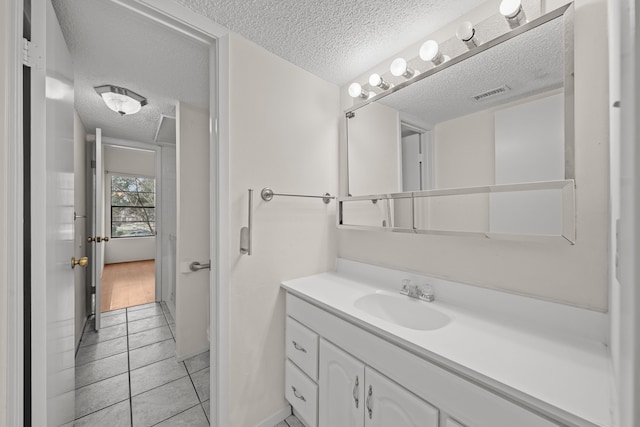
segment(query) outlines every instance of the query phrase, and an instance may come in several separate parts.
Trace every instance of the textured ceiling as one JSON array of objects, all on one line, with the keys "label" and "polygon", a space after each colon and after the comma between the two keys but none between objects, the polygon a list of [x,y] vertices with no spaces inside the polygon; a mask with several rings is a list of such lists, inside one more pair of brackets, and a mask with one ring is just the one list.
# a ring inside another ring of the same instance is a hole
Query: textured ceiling
[{"label": "textured ceiling", "polygon": [[342,85],[458,17],[481,4],[485,0],[408,0],[400,1],[378,0],[245,0],[175,0],[198,13],[204,15],[281,57],[328,81]]},{"label": "textured ceiling", "polygon": [[[203,107],[208,107],[208,48],[192,39],[152,22],[108,1],[100,0],[52,0],[59,21],[74,63],[76,108],[88,133],[93,133],[96,127],[103,128],[103,135],[114,138],[153,143],[160,123],[161,115],[175,116],[175,104],[179,100]],[[136,114],[123,117],[108,109],[93,88],[104,83],[125,87],[146,97],[149,104]]]}]

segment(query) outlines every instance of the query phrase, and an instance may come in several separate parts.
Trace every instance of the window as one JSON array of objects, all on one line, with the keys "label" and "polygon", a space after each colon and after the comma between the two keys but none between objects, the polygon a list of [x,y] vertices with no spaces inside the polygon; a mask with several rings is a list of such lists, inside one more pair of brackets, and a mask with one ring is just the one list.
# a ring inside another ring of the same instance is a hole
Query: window
[{"label": "window", "polygon": [[155,236],[156,232],[155,221],[155,179],[134,176],[111,175],[111,237],[115,238]]}]

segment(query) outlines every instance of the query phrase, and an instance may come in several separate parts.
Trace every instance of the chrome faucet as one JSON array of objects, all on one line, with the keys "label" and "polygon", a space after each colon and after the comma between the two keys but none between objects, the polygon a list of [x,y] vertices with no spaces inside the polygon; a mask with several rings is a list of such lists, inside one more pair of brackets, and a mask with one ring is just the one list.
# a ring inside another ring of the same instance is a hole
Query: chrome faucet
[{"label": "chrome faucet", "polygon": [[418,285],[412,284],[410,279],[404,279],[402,282],[403,285],[400,293],[407,296],[429,302],[433,302],[435,300],[435,296],[432,288],[429,284],[423,285]]}]

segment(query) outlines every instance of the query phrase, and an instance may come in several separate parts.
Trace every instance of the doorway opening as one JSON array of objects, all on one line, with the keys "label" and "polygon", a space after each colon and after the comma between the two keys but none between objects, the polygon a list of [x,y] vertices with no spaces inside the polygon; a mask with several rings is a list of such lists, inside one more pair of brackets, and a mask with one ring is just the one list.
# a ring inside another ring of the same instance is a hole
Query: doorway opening
[{"label": "doorway opening", "polygon": [[[156,302],[156,240],[161,238],[157,233],[157,212],[161,207],[156,196],[157,182],[155,170],[156,160],[154,151],[132,149],[125,147],[106,145],[104,149],[105,184],[105,223],[104,232],[106,240],[104,247],[105,264],[102,273],[100,303],[100,313]],[[160,301],[164,299],[162,295],[158,295]],[[170,176],[170,180],[175,180],[175,176]]]}]

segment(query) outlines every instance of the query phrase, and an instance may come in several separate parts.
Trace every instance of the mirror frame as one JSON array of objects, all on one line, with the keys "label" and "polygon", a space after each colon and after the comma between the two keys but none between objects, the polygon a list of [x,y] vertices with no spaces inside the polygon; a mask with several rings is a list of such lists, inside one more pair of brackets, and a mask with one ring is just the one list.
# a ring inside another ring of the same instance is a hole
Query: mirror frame
[{"label": "mirror frame", "polygon": [[346,123],[346,189],[347,193],[346,197],[350,197],[349,161],[348,136],[349,120],[356,111],[383,98],[444,70],[506,41],[557,18],[563,18],[564,38],[564,123],[564,157],[565,167],[564,180],[575,180],[575,147],[574,116],[574,48],[574,6],[572,2],[564,5],[535,19],[505,33],[476,47],[450,59],[436,67],[427,70],[406,81],[398,84],[368,99],[363,100],[345,111]]}]

